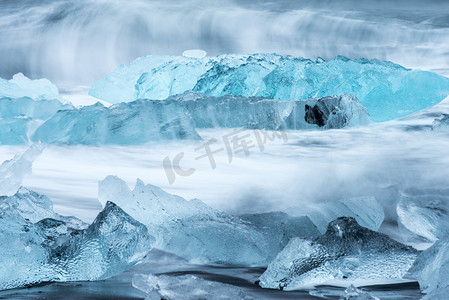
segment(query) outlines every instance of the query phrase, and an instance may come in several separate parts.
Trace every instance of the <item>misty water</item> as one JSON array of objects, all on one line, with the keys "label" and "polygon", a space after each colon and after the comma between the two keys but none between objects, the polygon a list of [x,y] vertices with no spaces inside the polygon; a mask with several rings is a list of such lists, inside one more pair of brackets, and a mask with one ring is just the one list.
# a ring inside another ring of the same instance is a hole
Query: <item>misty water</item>
[{"label": "misty water", "polygon": [[[315,58],[331,59],[337,55],[358,58],[389,60],[409,68],[432,71],[445,76],[449,76],[449,1],[354,1],[230,0],[205,2],[197,0],[179,1],[138,0],[134,1],[106,0],[65,0],[25,1],[3,0],[0,5],[0,77],[9,78],[20,71],[31,78],[48,78],[58,86],[63,97],[77,105],[92,104],[97,100],[87,95],[89,87],[95,81],[107,75],[120,64],[127,64],[138,57],[149,54],[179,55],[186,49],[205,49],[209,55],[264,52]],[[90,223],[102,208],[98,199],[98,182],[111,174],[123,179],[132,187],[138,178],[187,199],[198,198],[214,208],[234,214],[280,211],[290,211],[307,204],[321,203],[349,197],[374,196],[387,208],[401,193],[430,190],[446,195],[449,175],[449,135],[431,131],[433,121],[444,113],[449,113],[449,98],[434,107],[401,119],[382,123],[373,123],[365,127],[320,131],[287,131],[288,140],[277,139],[267,144],[263,150],[255,146],[247,157],[241,153],[231,160],[225,151],[215,155],[216,169],[206,160],[197,160],[197,150],[205,141],[153,143],[143,146],[47,146],[33,166],[33,173],[22,183],[26,187],[51,197],[57,213],[76,216]],[[154,249],[143,263],[119,276],[99,282],[57,283],[0,292],[0,299],[34,299],[67,297],[75,299],[142,299],[146,295],[132,287],[131,280],[133,274],[191,274],[240,287],[249,295],[259,299],[315,299],[319,296],[338,299],[343,289],[334,287],[322,287],[312,291],[285,292],[260,289],[255,282],[264,269],[221,266],[197,265]],[[382,299],[418,299],[422,296],[416,282],[405,281],[394,285],[382,284],[365,288]],[[164,158],[184,152],[183,168],[192,168],[196,171],[188,177],[178,176],[171,184],[163,165]],[[429,245],[402,237],[397,227],[395,212],[392,208],[380,230],[402,242],[424,249]],[[215,139],[220,140],[233,129],[197,130],[204,140]],[[0,146],[0,162],[26,150],[27,146]]]},{"label": "misty water", "polygon": [[449,53],[446,46],[449,42],[449,3],[445,1],[405,1],[355,1],[351,0],[341,1],[291,1],[243,0],[203,1],[196,0],[178,1],[139,0],[133,1],[107,0],[96,1],[88,0],[73,1],[67,0],[25,1],[3,0],[0,12],[0,55],[3,59],[0,71],[0,77],[9,78],[18,71],[34,78],[46,77],[62,88],[71,88],[82,85],[91,85],[93,81],[105,76],[120,64],[126,64],[138,57],[149,54],[162,54],[179,55],[186,49],[204,48],[210,55],[230,53],[248,53],[265,52],[316,58],[331,59],[337,55],[342,55],[352,58],[374,58],[393,61],[406,67],[433,70],[442,74],[449,74]]}]

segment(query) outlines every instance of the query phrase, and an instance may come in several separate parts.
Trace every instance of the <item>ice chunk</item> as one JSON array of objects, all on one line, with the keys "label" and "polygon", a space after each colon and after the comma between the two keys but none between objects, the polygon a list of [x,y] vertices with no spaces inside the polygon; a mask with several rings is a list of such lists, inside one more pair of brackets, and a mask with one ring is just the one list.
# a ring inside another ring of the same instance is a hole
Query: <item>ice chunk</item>
[{"label": "ice chunk", "polygon": [[276,100],[257,97],[226,96],[216,97],[197,93],[187,92],[181,95],[172,97],[164,101],[180,101],[186,108],[192,117],[197,128],[230,127],[241,127],[253,129],[304,129],[319,128],[326,129],[360,125],[367,125],[370,120],[367,110],[356,98],[350,95],[335,96],[318,99],[310,99],[302,101],[288,100]]},{"label": "ice chunk", "polygon": [[[421,291],[425,293],[435,293],[435,295],[442,294],[442,289],[449,289],[449,240],[447,238],[439,240],[432,246],[421,253],[416,260],[411,268],[410,268],[408,276],[419,281]],[[445,299],[443,298],[431,298],[429,294],[429,299]]]},{"label": "ice chunk", "polygon": [[108,202],[90,226],[73,237],[67,242],[51,250],[51,264],[58,272],[58,281],[98,280],[107,278],[121,273],[140,261],[151,248],[154,238],[148,232],[145,226],[135,220],[127,214],[119,207],[113,203]]},{"label": "ice chunk", "polygon": [[13,195],[17,192],[21,185],[23,178],[31,172],[32,165],[34,161],[41,153],[43,149],[42,144],[34,144],[27,150],[21,155],[16,155],[13,159],[5,161],[0,166],[0,196],[9,196]]},{"label": "ice chunk", "polygon": [[318,60],[314,61],[306,59],[272,54],[244,54],[200,58],[165,56],[146,56],[138,59],[128,66],[120,66],[111,75],[94,83],[90,92],[92,96],[115,103],[121,101],[130,101],[140,98],[161,99],[190,90],[215,96],[233,95],[237,96],[259,96],[267,98],[287,100],[292,99],[299,100],[345,94],[353,94],[367,107],[369,113],[374,121],[384,121],[397,118],[437,104],[449,95],[449,79],[430,72],[407,69],[395,64],[376,60],[358,59],[352,60],[339,56],[330,61]]},{"label": "ice chunk", "polygon": [[205,262],[225,263],[243,265],[266,265],[268,246],[262,234],[253,229],[239,219],[214,210],[197,199],[187,201],[180,197],[166,193],[161,189],[151,185],[144,185],[142,181],[138,180],[132,192],[125,182],[116,177],[109,176],[99,184],[99,199],[103,204],[107,201],[113,201],[123,208],[130,215],[147,226],[149,233],[156,238],[155,247],[190,260],[197,260]]},{"label": "ice chunk", "polygon": [[0,98],[5,97],[14,98],[27,97],[31,98],[35,100],[46,99],[59,99],[59,93],[57,87],[48,80],[44,79],[32,80],[28,78],[21,73],[17,73],[19,74],[15,74],[11,80],[7,80],[0,78]]},{"label": "ice chunk", "polygon": [[124,103],[115,105],[108,108],[99,103],[94,105],[70,110],[62,110],[58,112],[35,131],[32,140],[46,143],[85,144],[93,145],[114,144],[121,145],[142,144],[154,141],[177,139],[200,139],[195,129],[190,116],[183,106],[176,102],[171,102],[144,100],[140,100],[130,103]]},{"label": "ice chunk", "polygon": [[438,239],[448,236],[449,232],[449,189],[433,189],[421,190],[413,189],[405,193],[401,196],[396,209],[398,216],[398,222],[411,232],[432,242],[434,242]]},{"label": "ice chunk", "polygon": [[173,96],[163,101],[142,99],[127,103],[123,103],[107,108],[100,104],[77,109],[63,110],[59,111],[35,131],[32,140],[48,143],[89,144],[118,144],[122,145],[137,144],[143,144],[147,142],[174,139],[200,139],[195,128],[228,127],[244,127],[254,129],[275,129],[340,128],[353,125],[365,125],[370,121],[366,110],[357,99],[348,95],[330,97],[319,99],[311,99],[304,101],[288,101],[230,96],[226,96],[218,98],[201,94],[188,92],[182,95]]},{"label": "ice chunk", "polygon": [[272,288],[288,290],[304,289],[323,284],[330,284],[346,286],[350,283],[361,283],[366,284],[384,281],[402,279],[418,255],[418,251],[391,239],[385,235],[360,226],[353,217],[342,217],[330,222],[326,233],[311,241],[298,238],[292,239],[289,243],[270,264],[260,278],[260,285],[265,288]]},{"label": "ice chunk", "polygon": [[305,205],[301,207],[293,207],[288,209],[288,211],[291,215],[300,216],[308,216],[322,234],[327,231],[329,221],[330,222],[339,217],[354,217],[360,225],[372,230],[377,231],[381,225],[384,219],[384,209],[378,200],[375,197],[367,196],[363,197],[349,198],[316,204]]},{"label": "ice chunk", "polygon": [[137,274],[133,276],[133,286],[147,294],[146,300],[175,299],[189,299],[193,300],[200,299],[227,299],[231,300],[238,299],[253,299],[255,298],[245,295],[242,289],[226,284],[207,280],[191,275],[172,276],[162,275],[158,276],[152,275]]},{"label": "ice chunk", "polygon": [[[293,219],[291,223],[300,222],[303,227],[292,230],[289,226],[270,229],[263,228],[257,221],[252,224],[241,219],[210,208],[198,199],[187,201],[180,197],[169,194],[157,187],[150,185],[146,185],[138,179],[134,190],[130,189],[124,181],[115,176],[107,176],[99,185],[99,201],[104,204],[108,201],[115,202],[134,218],[147,226],[149,233],[156,238],[155,247],[192,261],[220,263],[227,264],[265,266],[269,261],[282,248],[283,235],[290,236],[296,235],[303,236],[313,235],[314,226],[305,219]],[[278,219],[271,222],[275,226],[288,218],[286,215],[274,216]],[[257,216],[247,218],[257,220]],[[311,228],[306,228],[306,224],[310,224]]]},{"label": "ice chunk", "polygon": [[64,104],[57,100],[34,100],[26,97],[24,98],[0,98],[0,144],[7,145],[17,145],[29,143],[29,138],[39,125],[56,113],[59,109],[70,109],[73,107],[69,104]]},{"label": "ice chunk", "polygon": [[34,223],[22,217],[21,210],[16,211],[13,207],[0,209],[0,238],[2,242],[0,246],[0,255],[1,259],[0,270],[0,290],[13,288],[48,281],[60,281],[93,280],[102,279],[119,274],[137,263],[151,248],[151,244],[154,239],[149,235],[145,226],[133,219],[113,203],[107,203],[104,209],[87,229],[78,229],[70,228],[64,221],[47,218]]},{"label": "ice chunk", "polygon": [[439,118],[435,119],[435,120],[432,125],[432,130],[438,132],[442,132],[449,133],[449,114],[444,114]]},{"label": "ice chunk", "polygon": [[187,57],[196,58],[200,59],[205,57],[207,54],[207,52],[203,50],[199,49],[194,49],[190,50],[187,50],[182,53],[182,56]]}]

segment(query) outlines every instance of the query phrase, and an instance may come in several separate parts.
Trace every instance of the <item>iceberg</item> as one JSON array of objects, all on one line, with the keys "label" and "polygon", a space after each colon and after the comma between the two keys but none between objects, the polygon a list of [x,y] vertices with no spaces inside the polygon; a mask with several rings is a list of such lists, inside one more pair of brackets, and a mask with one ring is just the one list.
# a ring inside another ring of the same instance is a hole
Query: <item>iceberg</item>
[{"label": "iceberg", "polygon": [[207,280],[191,275],[172,276],[164,275],[157,276],[153,275],[135,274],[132,280],[134,287],[146,293],[146,300],[175,299],[197,300],[198,299],[226,299],[233,300],[254,299],[253,297],[246,295],[242,289],[231,285]]},{"label": "iceberg", "polygon": [[411,247],[402,244],[391,239],[385,235],[360,226],[353,217],[341,217],[329,223],[326,233],[312,240],[307,240],[299,238],[294,238],[290,242],[269,265],[267,269],[260,278],[260,287],[287,290],[307,289],[322,284],[326,284],[346,286],[351,283],[361,283],[366,284],[392,280],[401,280],[411,266],[418,255],[418,251]]},{"label": "iceberg", "polygon": [[398,216],[398,222],[406,229],[412,233],[431,242],[434,242],[449,235],[449,198],[448,189],[434,189],[420,190],[414,189],[409,191],[401,196],[396,209]]},{"label": "iceberg", "polygon": [[0,166],[0,196],[11,196],[15,194],[20,187],[25,176],[31,173],[32,165],[35,159],[40,155],[43,150],[43,146],[40,144],[35,144],[28,148],[22,155],[16,155],[13,159],[3,162]]},{"label": "iceberg", "polygon": [[432,130],[436,132],[438,132],[449,133],[449,114],[444,114],[439,118],[435,119],[432,125]]},{"label": "iceberg", "polygon": [[448,290],[449,286],[449,241],[447,237],[446,238],[439,240],[429,248],[424,251],[420,254],[407,274],[408,277],[418,280],[422,292],[429,294],[428,299],[445,299],[443,298],[430,298],[431,293],[435,295],[441,294],[444,289]]},{"label": "iceberg", "polygon": [[329,61],[321,59],[313,60],[273,54],[233,54],[213,57],[154,56],[150,55],[139,58],[127,66],[121,65],[108,76],[94,83],[89,94],[100,99],[114,103],[131,101],[142,98],[162,99],[191,90],[218,97],[228,95],[251,97],[256,96],[273,99],[288,100],[292,99],[299,100],[346,94],[353,94],[366,106],[373,121],[385,121],[401,117],[432,106],[440,102],[449,95],[449,79],[431,72],[407,69],[393,63],[376,60],[358,59],[352,60],[341,56]]},{"label": "iceberg", "polygon": [[[188,201],[180,197],[170,194],[155,186],[145,184],[138,179],[135,187],[132,191],[124,181],[114,176],[109,176],[99,183],[99,200],[104,205],[108,201],[112,201],[118,205],[133,218],[146,225],[150,234],[156,238],[154,247],[195,262],[255,266],[266,266],[271,259],[282,249],[283,236],[295,236],[310,237],[315,233],[313,224],[305,219],[291,219],[292,224],[300,224],[301,228],[279,227],[280,223],[289,218],[282,214],[273,214],[272,225],[277,224],[278,228],[268,229],[263,228],[254,216],[247,216],[252,222],[215,210],[197,199]],[[259,219],[266,219],[268,216],[263,216]],[[311,228],[305,227],[310,224]]]},{"label": "iceberg", "polygon": [[277,100],[258,97],[226,96],[217,97],[191,92],[187,92],[181,95],[170,97],[164,101],[179,101],[187,110],[195,123],[195,128],[203,128],[226,127],[275,130],[284,129],[330,129],[351,126],[367,125],[371,120],[365,107],[354,96],[345,95],[303,100]]},{"label": "iceberg", "polygon": [[[109,201],[91,225],[86,228],[71,228],[76,222],[67,223],[63,220],[74,220],[68,216],[59,220],[47,217],[57,215],[51,210],[51,205],[44,196],[37,196],[32,192],[21,189],[13,200],[4,197],[0,198],[0,238],[2,242],[0,246],[0,256],[2,260],[0,267],[0,290],[25,286],[41,282],[60,281],[75,281],[104,279],[121,273],[140,261],[150,249],[154,239],[149,235],[145,226],[133,219],[117,206]],[[16,203],[29,195],[26,203],[19,203],[22,207],[3,205],[4,202]],[[28,208],[22,209],[28,204],[39,209],[31,213]],[[33,218],[34,223],[23,215]]]},{"label": "iceberg", "polygon": [[348,198],[340,200],[331,201],[323,203],[305,205],[301,207],[292,207],[287,210],[291,215],[298,216],[308,216],[322,234],[327,231],[329,223],[339,217],[353,217],[362,226],[374,231],[378,230],[384,220],[385,215],[383,206],[375,197],[369,196],[364,197]]},{"label": "iceberg", "polygon": [[28,97],[35,100],[52,99],[59,99],[59,93],[57,87],[48,80],[46,79],[42,79],[32,80],[28,78],[21,73],[17,73],[9,80],[4,79],[0,78],[0,98],[15,98]]},{"label": "iceberg", "polygon": [[104,145],[108,144],[123,145],[131,145],[142,144],[154,141],[181,139],[200,139],[189,114],[178,102],[171,102],[144,100],[139,100],[131,103],[118,104],[108,108],[99,103],[91,106],[59,111],[37,129],[32,136],[32,140],[50,144],[56,143],[73,144]]}]

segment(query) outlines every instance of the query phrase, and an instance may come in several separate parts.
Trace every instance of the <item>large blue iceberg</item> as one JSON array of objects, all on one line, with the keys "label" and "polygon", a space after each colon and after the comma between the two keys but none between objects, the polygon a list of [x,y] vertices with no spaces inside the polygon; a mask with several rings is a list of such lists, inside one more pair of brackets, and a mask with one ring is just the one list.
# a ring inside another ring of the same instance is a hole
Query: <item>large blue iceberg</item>
[{"label": "large blue iceberg", "polygon": [[[149,233],[157,239],[153,247],[172,253],[189,260],[198,262],[256,266],[266,266],[287,243],[289,237],[296,237],[311,238],[320,234],[309,218],[293,218],[283,214],[274,213],[260,217],[254,216],[246,216],[239,218],[213,209],[197,199],[188,201],[180,197],[169,194],[157,187],[150,185],[144,185],[142,181],[138,180],[134,189],[130,189],[124,181],[115,176],[109,176],[99,183],[99,199],[102,204],[112,201],[117,204],[132,217],[147,226]],[[259,223],[265,219],[270,219],[265,225],[273,228],[265,228]]]},{"label": "large blue iceberg", "polygon": [[312,240],[308,240],[297,238],[292,240],[278,255],[270,264],[260,278],[260,285],[265,288],[291,290],[312,288],[317,285],[328,284],[346,286],[352,283],[359,284],[366,284],[389,280],[394,281],[401,280],[411,266],[418,255],[418,251],[391,239],[385,235],[360,226],[353,217],[341,217],[329,223],[326,233]]},{"label": "large blue iceberg", "polygon": [[430,72],[411,70],[395,64],[376,60],[358,59],[353,60],[339,56],[327,62],[321,59],[313,60],[273,54],[255,54],[251,55],[227,55],[199,58],[172,56],[143,56],[127,66],[122,65],[105,78],[95,82],[89,95],[114,103],[133,100],[141,98],[161,99],[190,90],[215,96],[236,95],[249,97],[254,96],[283,100],[294,99],[298,100],[345,94],[353,94],[367,107],[369,113],[374,121],[386,121],[410,114],[438,103],[449,95],[449,79]]}]

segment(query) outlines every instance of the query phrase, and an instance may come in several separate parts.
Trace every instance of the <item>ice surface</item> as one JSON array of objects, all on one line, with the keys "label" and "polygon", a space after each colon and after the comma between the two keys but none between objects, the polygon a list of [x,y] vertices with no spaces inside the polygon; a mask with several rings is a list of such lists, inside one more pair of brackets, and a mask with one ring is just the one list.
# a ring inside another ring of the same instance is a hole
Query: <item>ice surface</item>
[{"label": "ice surface", "polygon": [[[146,185],[138,179],[135,187],[132,191],[123,180],[113,176],[109,176],[99,183],[99,200],[103,204],[109,201],[116,203],[134,218],[147,226],[149,233],[156,238],[155,247],[192,261],[207,262],[238,265],[264,266],[281,250],[284,242],[282,236],[293,236],[297,234],[304,237],[314,235],[315,227],[307,220],[303,218],[291,218],[292,223],[301,224],[302,227],[293,229],[289,226],[279,226],[282,221],[290,218],[282,214],[278,215],[274,214],[271,223],[278,228],[265,229],[257,222],[258,216],[248,216],[247,219],[256,220],[254,225],[241,219],[210,208],[198,199],[188,201],[180,197],[169,194],[157,187],[150,185]],[[307,223],[313,228],[307,228]],[[264,219],[266,215],[259,218]]]},{"label": "ice surface", "polygon": [[207,280],[191,275],[172,276],[162,275],[158,276],[152,275],[137,274],[133,276],[133,286],[147,294],[146,300],[156,300],[165,299],[169,300],[182,299],[190,300],[205,299],[227,299],[231,300],[238,299],[253,299],[255,298],[245,295],[242,289],[226,284]]},{"label": "ice surface", "polygon": [[398,222],[403,225],[406,229],[415,234],[432,242],[449,235],[449,189],[430,189],[424,190],[412,189],[401,196],[396,209],[398,216]]},{"label": "ice surface", "polygon": [[347,285],[354,282],[363,282],[367,284],[380,281],[401,279],[410,267],[418,255],[418,251],[395,241],[384,235],[360,226],[353,217],[341,217],[329,223],[326,233],[316,238],[312,241],[299,238],[292,239],[289,243],[270,264],[260,278],[260,285],[265,288],[292,290],[308,288],[322,284],[328,284]]},{"label": "ice surface", "polygon": [[[443,290],[449,288],[449,241],[446,235],[445,239],[439,240],[432,246],[421,253],[416,260],[411,268],[410,268],[408,276],[417,280],[418,280],[422,292],[426,293],[443,294]],[[430,299],[445,299],[443,298],[433,298],[429,296]],[[447,300],[447,293],[446,298]]]},{"label": "ice surface", "polygon": [[348,126],[367,125],[370,121],[366,108],[354,97],[349,95],[335,96],[318,99],[310,99],[302,101],[288,100],[276,100],[257,97],[226,96],[216,97],[197,93],[187,92],[181,95],[171,97],[164,101],[180,101],[186,108],[192,117],[197,128],[232,127],[241,127],[253,129],[301,129],[320,128],[324,129],[341,128]]},{"label": "ice surface", "polygon": [[301,207],[293,207],[288,209],[288,212],[292,215],[300,216],[303,215],[308,216],[321,233],[325,233],[327,230],[329,222],[339,217],[354,217],[360,225],[372,230],[377,231],[381,225],[384,219],[384,209],[378,200],[374,197],[367,196],[367,197],[346,198],[346,199],[331,201],[323,203],[305,205]]},{"label": "ice surface", "polygon": [[20,73],[14,75],[12,79],[7,80],[0,78],[0,98],[6,97],[11,98],[29,97],[35,100],[49,99],[59,99],[59,93],[57,87],[48,80],[44,79],[32,80]]},{"label": "ice surface", "polygon": [[449,114],[444,114],[439,118],[435,119],[435,120],[432,125],[432,130],[438,132],[442,132],[449,133]]},{"label": "ice surface", "polygon": [[[0,246],[0,255],[1,259],[0,270],[0,290],[13,288],[48,281],[67,281],[104,279],[119,274],[137,263],[151,248],[151,244],[154,239],[149,235],[145,226],[133,219],[113,203],[107,203],[104,209],[87,229],[71,228],[63,221],[50,218],[45,218],[35,223],[23,217],[24,210],[13,206],[9,207],[1,206],[0,215],[0,238],[2,242]],[[42,195],[38,200],[43,200],[37,212],[30,214],[25,209],[25,213],[36,218],[42,210],[41,218],[47,216],[47,212],[52,212]],[[9,200],[1,199],[2,203]]]},{"label": "ice surface", "polygon": [[25,176],[31,173],[31,169],[34,161],[41,153],[43,149],[42,145],[38,144],[34,144],[29,148],[21,155],[16,155],[13,159],[3,162],[0,166],[0,196],[12,196],[18,191]]},{"label": "ice surface", "polygon": [[41,141],[45,143],[83,144],[94,145],[115,144],[119,145],[142,144],[154,141],[177,139],[200,139],[195,129],[189,114],[179,102],[171,102],[144,100],[140,100],[130,103],[124,103],[115,105],[108,108],[99,103],[94,105],[75,109],[59,111],[36,130],[32,138],[35,141]]},{"label": "ice surface", "polygon": [[376,60],[358,59],[352,60],[339,56],[329,61],[318,59],[314,61],[301,58],[272,54],[232,55],[197,58],[170,56],[147,56],[137,59],[128,66],[120,66],[110,75],[94,83],[89,95],[114,103],[134,100],[140,98],[161,99],[190,90],[216,96],[232,95],[247,96],[259,96],[268,98],[285,100],[292,99],[300,100],[314,97],[319,98],[332,95],[353,94],[365,105],[374,121],[384,121],[397,118],[437,104],[449,95],[449,79],[430,72],[407,69],[395,64]]}]

